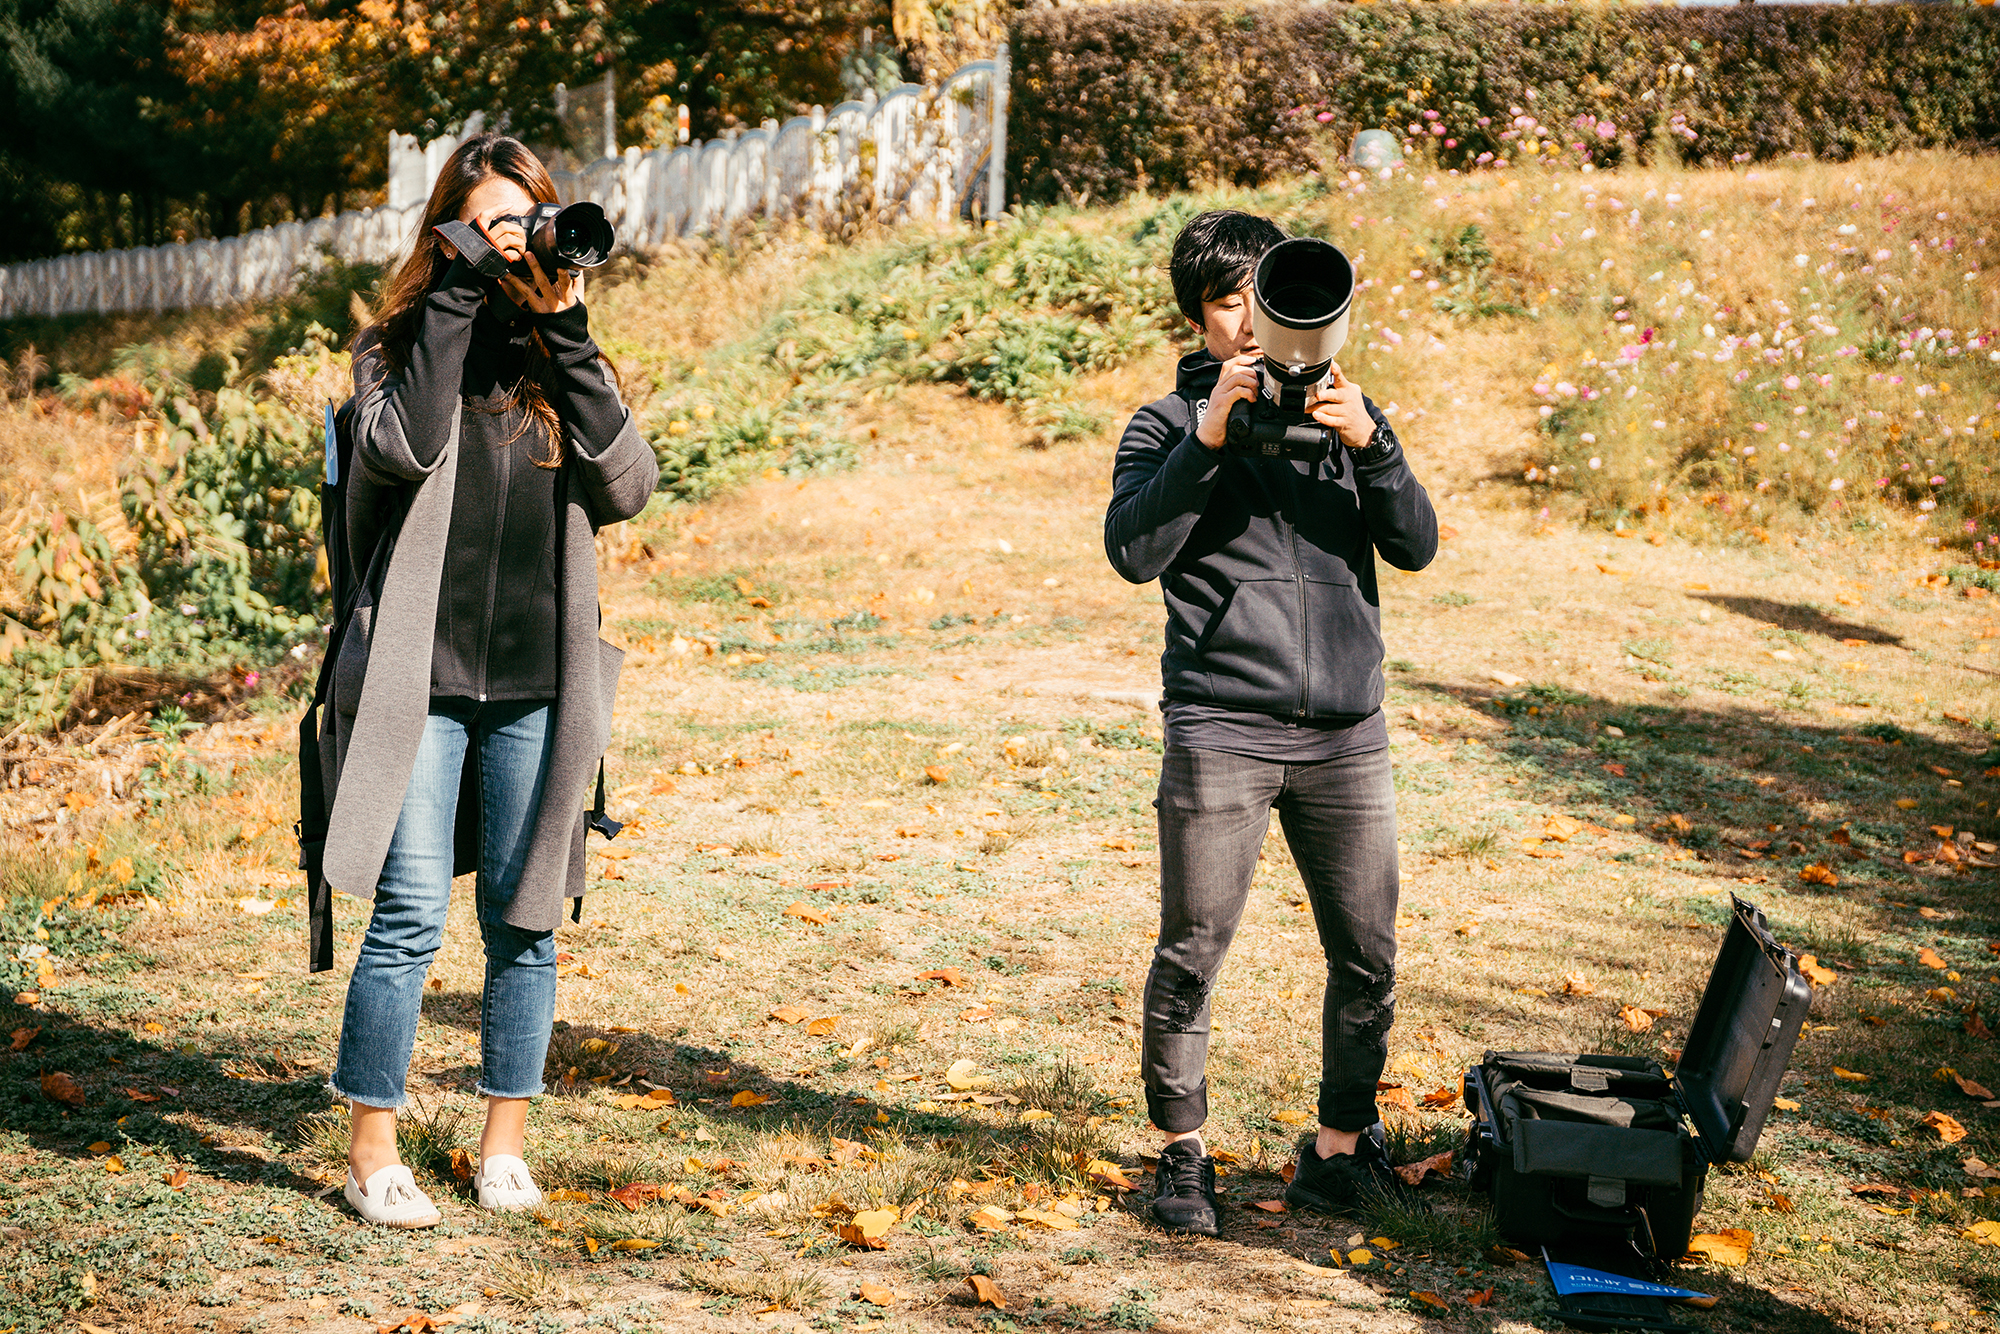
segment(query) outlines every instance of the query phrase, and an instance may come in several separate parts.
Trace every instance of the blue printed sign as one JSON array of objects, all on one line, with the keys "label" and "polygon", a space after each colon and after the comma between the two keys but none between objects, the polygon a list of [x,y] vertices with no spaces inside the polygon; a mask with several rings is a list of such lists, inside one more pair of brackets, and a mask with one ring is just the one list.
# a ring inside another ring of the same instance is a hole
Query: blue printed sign
[{"label": "blue printed sign", "polygon": [[329,402],[325,405],[324,428],[325,471],[326,483],[329,487],[339,485],[337,436],[334,406]]},{"label": "blue printed sign", "polygon": [[1690,1290],[1633,1279],[1611,1273],[1550,1261],[1545,1262],[1558,1295],[1595,1292],[1654,1297],[1666,1299],[1706,1298],[1710,1295]]}]

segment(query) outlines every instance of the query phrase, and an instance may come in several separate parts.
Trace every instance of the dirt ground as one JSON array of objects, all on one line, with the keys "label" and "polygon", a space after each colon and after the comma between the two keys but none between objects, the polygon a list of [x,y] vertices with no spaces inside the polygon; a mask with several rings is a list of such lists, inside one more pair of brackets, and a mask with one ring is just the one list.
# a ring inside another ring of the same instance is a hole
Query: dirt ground
[{"label": "dirt ground", "polygon": [[[1111,440],[1030,451],[1005,410],[919,390],[877,401],[856,424],[858,467],[804,480],[770,476],[725,499],[606,534],[605,635],[628,649],[610,766],[622,836],[592,846],[593,885],[564,950],[551,1090],[532,1112],[530,1160],[555,1197],[538,1217],[483,1217],[452,1169],[476,1143],[480,952],[465,893],[430,978],[404,1149],[436,1186],[446,1225],[418,1235],[370,1233],[339,1202],[345,1124],[324,1091],[363,906],[341,899],[337,969],[308,976],[291,841],[290,712],[170,738],[77,739],[2,800],[17,858],[58,887],[7,928],[30,982],[10,1009],[0,1187],[8,1217],[7,1318],[19,1329],[665,1329],[1552,1329],[1547,1278],[1496,1237],[1476,1195],[1433,1175],[1417,1208],[1330,1220],[1267,1209],[1314,1099],[1321,964],[1292,861],[1274,830],[1242,935],[1215,992],[1209,1142],[1224,1162],[1225,1235],[1173,1240],[1141,1221],[1153,1145],[1137,1075],[1138,1002],[1156,929],[1159,591],[1120,582],[1101,555]],[[1684,1318],[1702,1330],[1988,1329],[2000,1272],[1973,1228],[1996,1211],[1980,1168],[2000,1154],[1991,1101],[1952,1081],[1993,1086],[1994,904],[1994,603],[1933,585],[1929,552],[1859,544],[1654,545],[1542,519],[1508,479],[1524,423],[1468,382],[1465,405],[1401,427],[1448,534],[1430,570],[1381,573],[1402,856],[1399,1001],[1384,1112],[1405,1161],[1460,1146],[1459,1075],[1488,1048],[1676,1053],[1737,893],[1766,909],[1780,938],[1827,970],[1757,1158],[1711,1175],[1699,1231],[1753,1234],[1745,1264],[1686,1264],[1678,1280],[1721,1300]],[[1090,397],[1129,411],[1168,383],[1164,360],[1094,381]],[[144,893],[86,905],[77,887],[123,854]],[[882,1206],[898,1211],[877,1250],[841,1238]]]}]

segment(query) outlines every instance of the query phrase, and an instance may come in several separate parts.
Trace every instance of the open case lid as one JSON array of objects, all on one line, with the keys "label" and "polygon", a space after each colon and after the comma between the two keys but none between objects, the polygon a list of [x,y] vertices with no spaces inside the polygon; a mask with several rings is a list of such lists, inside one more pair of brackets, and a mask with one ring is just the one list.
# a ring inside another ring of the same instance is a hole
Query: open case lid
[{"label": "open case lid", "polygon": [[1746,1161],[1752,1156],[1809,1008],[1811,987],[1799,970],[1795,955],[1773,939],[1760,908],[1732,895],[1734,915],[1688,1035],[1673,1083],[1700,1136],[1703,1155],[1711,1162]]}]

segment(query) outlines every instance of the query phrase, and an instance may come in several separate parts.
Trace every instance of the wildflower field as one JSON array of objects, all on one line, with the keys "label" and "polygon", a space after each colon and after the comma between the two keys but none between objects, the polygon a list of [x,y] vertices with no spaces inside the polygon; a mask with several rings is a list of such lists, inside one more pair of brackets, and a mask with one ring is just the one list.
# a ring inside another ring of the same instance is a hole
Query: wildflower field
[{"label": "wildflower field", "polygon": [[[1736,893],[1813,963],[1814,1010],[1755,1160],[1714,1174],[1680,1282],[1720,1299],[1682,1317],[1701,1331],[1987,1330],[2000,1303],[1999,924],[1992,450],[2000,409],[1996,298],[1981,273],[2000,209],[1994,161],[1944,156],[1693,171],[1546,165],[1539,150],[1504,168],[1324,172],[1274,189],[1031,212],[991,233],[886,233],[843,248],[783,233],[629,262],[587,298],[668,479],[653,510],[602,535],[606,634],[629,651],[609,764],[621,837],[596,842],[582,922],[563,925],[559,1024],[527,1156],[552,1199],[536,1216],[482,1216],[463,1183],[476,1142],[480,957],[468,903],[458,903],[426,996],[403,1148],[447,1218],[423,1235],[367,1232],[339,1204],[346,1122],[325,1091],[346,972],[306,974],[290,746],[314,633],[276,618],[310,617],[314,385],[338,384],[341,357],[316,336],[284,362],[255,350],[282,313],[0,329],[19,391],[0,415],[14,650],[0,753],[0,1195],[6,1217],[0,1329],[532,1331],[575,1329],[1523,1331],[1554,1328],[1546,1278],[1494,1233],[1481,1198],[1432,1173],[1420,1209],[1327,1220],[1283,1211],[1281,1173],[1311,1112],[1322,965],[1283,840],[1267,843],[1248,920],[1216,991],[1211,1123],[1228,1209],[1221,1239],[1166,1239],[1142,1220],[1153,1144],[1137,1079],[1137,1007],[1155,924],[1158,592],[1114,577],[1098,537],[1116,431],[1187,349],[1159,264],[1179,223],[1212,203],[1256,208],[1349,249],[1364,278],[1344,370],[1392,415],[1448,534],[1430,571],[1382,576],[1403,875],[1397,1024],[1382,1101],[1399,1161],[1415,1164],[1463,1145],[1457,1076],[1488,1047],[1676,1055]],[[339,954],[351,958],[365,909],[338,901]],[[88,521],[90,561],[50,557]],[[184,668],[142,646],[199,642]],[[268,605],[229,602],[239,570]]]}]

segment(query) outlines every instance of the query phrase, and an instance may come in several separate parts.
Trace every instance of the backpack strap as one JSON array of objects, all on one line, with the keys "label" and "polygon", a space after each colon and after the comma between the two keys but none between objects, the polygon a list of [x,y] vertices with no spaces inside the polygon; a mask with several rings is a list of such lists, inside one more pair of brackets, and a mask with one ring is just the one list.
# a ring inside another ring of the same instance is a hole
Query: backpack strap
[{"label": "backpack strap", "polygon": [[[625,825],[621,822],[610,818],[607,813],[605,770],[604,762],[601,757],[596,781],[594,802],[586,820],[587,828],[603,835],[607,840],[615,838]],[[579,922],[584,897],[581,892],[572,899],[571,921]]]},{"label": "backpack strap", "polygon": [[309,972],[329,971],[333,965],[333,918],[330,887],[324,879],[323,860],[330,816],[322,771],[320,737],[324,709],[329,705],[335,667],[356,599],[348,556],[345,521],[345,492],[352,463],[351,427],[353,399],[336,410],[329,402],[325,412],[325,471],[322,489],[322,543],[326,556],[334,614],[311,699],[299,724],[300,816],[294,827],[300,850],[298,866],[306,872]]}]

